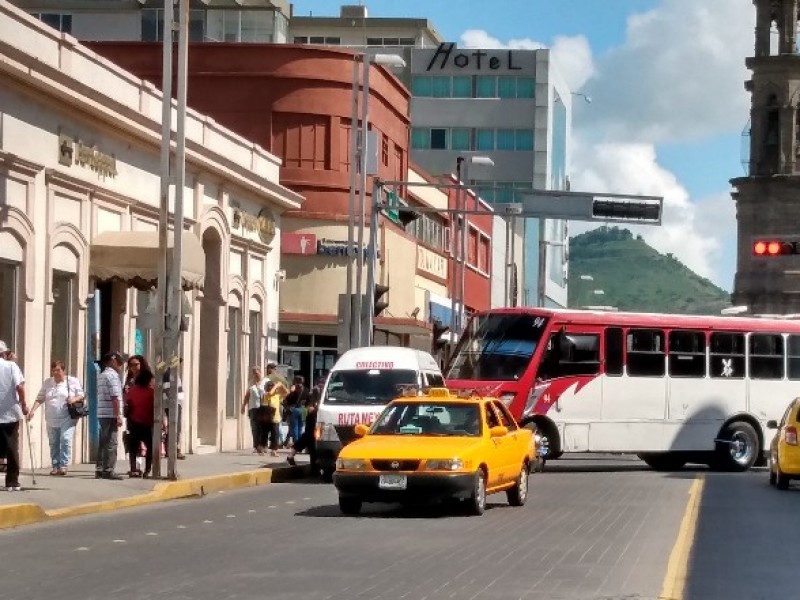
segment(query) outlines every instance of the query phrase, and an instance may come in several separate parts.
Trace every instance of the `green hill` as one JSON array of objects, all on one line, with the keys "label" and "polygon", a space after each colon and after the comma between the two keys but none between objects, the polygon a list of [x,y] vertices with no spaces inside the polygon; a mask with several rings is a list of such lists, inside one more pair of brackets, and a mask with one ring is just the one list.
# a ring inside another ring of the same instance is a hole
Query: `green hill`
[{"label": "green hill", "polygon": [[[730,294],[689,269],[670,254],[663,255],[645,243],[641,236],[634,236],[629,230],[616,227],[602,227],[571,238],[569,244],[569,306],[604,305],[617,307],[620,311],[659,312],[685,314],[706,314],[719,315],[722,308],[730,305]],[[581,275],[591,275],[593,280],[581,279]],[[593,290],[603,290],[603,295],[595,294]]]}]

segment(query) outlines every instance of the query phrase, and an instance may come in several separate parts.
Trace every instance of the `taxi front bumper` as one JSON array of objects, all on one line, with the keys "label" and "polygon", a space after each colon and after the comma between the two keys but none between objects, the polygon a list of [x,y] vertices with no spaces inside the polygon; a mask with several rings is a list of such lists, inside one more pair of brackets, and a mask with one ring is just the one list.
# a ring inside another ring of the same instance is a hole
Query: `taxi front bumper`
[{"label": "taxi front bumper", "polygon": [[356,497],[365,502],[418,502],[451,497],[460,498],[468,498],[472,495],[475,485],[475,473],[391,473],[391,475],[404,475],[406,479],[406,489],[382,489],[379,485],[380,473],[372,472],[364,473],[336,471],[333,475],[334,485],[342,496]]}]

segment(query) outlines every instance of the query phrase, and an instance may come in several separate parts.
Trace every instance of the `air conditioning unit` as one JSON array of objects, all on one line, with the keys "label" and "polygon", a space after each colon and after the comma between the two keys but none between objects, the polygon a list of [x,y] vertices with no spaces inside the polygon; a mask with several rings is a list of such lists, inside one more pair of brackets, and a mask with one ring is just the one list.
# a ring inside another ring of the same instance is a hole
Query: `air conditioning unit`
[{"label": "air conditioning unit", "polygon": [[343,5],[340,9],[340,18],[367,18],[367,7],[363,5]]}]

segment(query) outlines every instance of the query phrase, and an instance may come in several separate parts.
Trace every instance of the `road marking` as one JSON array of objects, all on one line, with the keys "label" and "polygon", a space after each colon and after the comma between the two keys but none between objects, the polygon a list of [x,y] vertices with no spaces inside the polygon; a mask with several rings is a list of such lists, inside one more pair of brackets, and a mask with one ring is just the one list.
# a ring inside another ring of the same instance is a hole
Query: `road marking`
[{"label": "road marking", "polygon": [[671,551],[667,569],[662,585],[660,600],[682,600],[685,589],[689,560],[697,526],[697,522],[702,491],[704,484],[704,476],[700,475],[693,483],[689,491],[689,497],[679,529],[676,541]]},{"label": "road marking", "polygon": [[146,536],[156,536],[160,535],[156,532],[150,532],[146,533]]},{"label": "road marking", "polygon": [[188,528],[184,525],[177,525],[176,529],[185,529]]},{"label": "road marking", "polygon": [[228,518],[234,518],[237,516],[234,514],[229,514],[225,516]]},{"label": "road marking", "polygon": [[256,510],[254,509],[250,509],[249,508],[248,513],[256,513]]},{"label": "road marking", "polygon": [[213,523],[213,520],[204,520],[203,523],[205,524],[209,524]]},{"label": "road marking", "polygon": [[87,547],[79,547],[74,550],[78,551],[89,551],[89,548]]},{"label": "road marking", "polygon": [[287,501],[286,502],[287,505],[291,505],[295,504],[295,502],[291,500]]},{"label": "road marking", "polygon": [[113,543],[126,543],[126,540],[122,539],[115,539],[114,538]]},{"label": "road marking", "polygon": [[272,505],[268,506],[268,508],[277,508],[277,506],[275,505]]}]

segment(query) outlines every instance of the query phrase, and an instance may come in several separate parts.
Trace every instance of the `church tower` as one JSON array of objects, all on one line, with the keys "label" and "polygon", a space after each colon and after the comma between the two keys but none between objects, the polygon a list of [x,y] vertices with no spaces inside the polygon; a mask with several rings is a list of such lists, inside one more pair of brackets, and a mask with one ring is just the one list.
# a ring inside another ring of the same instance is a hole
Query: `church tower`
[{"label": "church tower", "polygon": [[777,314],[800,313],[800,255],[769,257],[754,256],[752,243],[757,239],[776,239],[800,242],[800,61],[797,44],[799,0],[753,0],[756,7],[755,55],[745,60],[753,76],[744,85],[751,95],[750,157],[747,176],[730,180],[735,190],[732,195],[736,204],[738,249],[733,304],[748,306],[751,314]]}]

